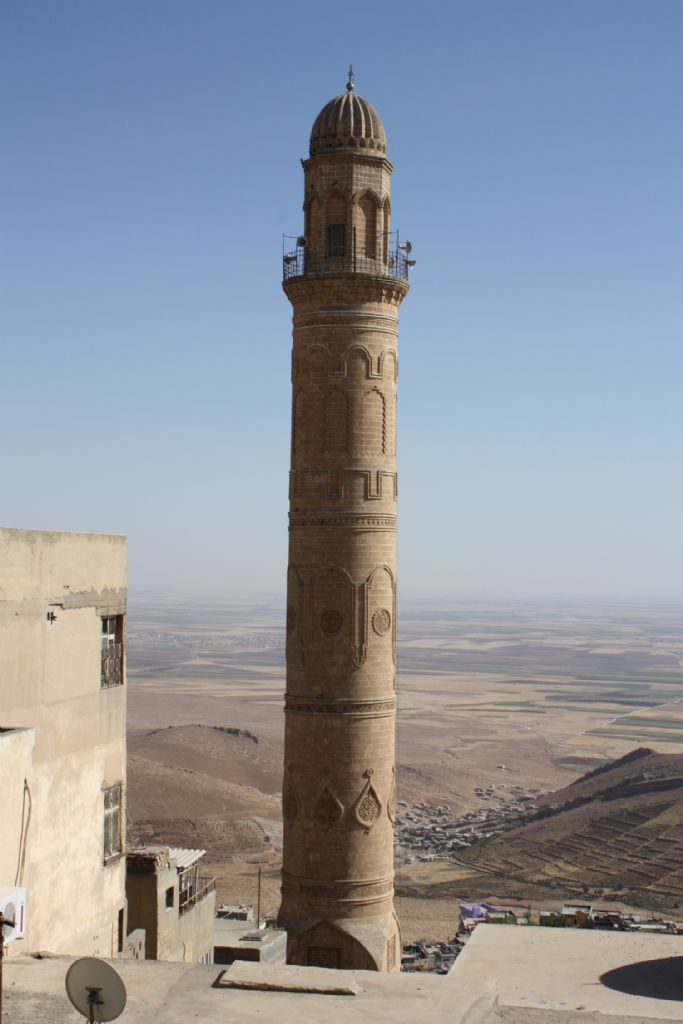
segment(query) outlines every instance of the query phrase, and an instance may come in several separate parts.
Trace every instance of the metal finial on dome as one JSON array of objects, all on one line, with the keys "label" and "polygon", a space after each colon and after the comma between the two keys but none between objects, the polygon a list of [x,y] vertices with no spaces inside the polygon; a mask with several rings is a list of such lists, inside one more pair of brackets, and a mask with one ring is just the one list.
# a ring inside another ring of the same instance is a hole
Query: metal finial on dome
[{"label": "metal finial on dome", "polygon": [[346,87],[347,91],[352,92],[355,88],[354,79],[353,66],[350,64],[348,74],[348,79]]}]

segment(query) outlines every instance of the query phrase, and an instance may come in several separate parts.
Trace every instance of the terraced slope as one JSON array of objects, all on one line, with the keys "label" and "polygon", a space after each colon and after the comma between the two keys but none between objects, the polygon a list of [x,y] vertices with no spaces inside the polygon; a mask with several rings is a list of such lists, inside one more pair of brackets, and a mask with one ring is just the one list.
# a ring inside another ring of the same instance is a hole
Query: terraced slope
[{"label": "terraced slope", "polygon": [[585,775],[567,787],[543,797],[535,814],[531,815],[521,827],[477,844],[459,858],[484,872],[530,885],[562,887],[569,892],[583,890],[604,896],[613,896],[646,905],[674,908],[683,903],[683,755],[663,755],[642,748],[607,766]]}]

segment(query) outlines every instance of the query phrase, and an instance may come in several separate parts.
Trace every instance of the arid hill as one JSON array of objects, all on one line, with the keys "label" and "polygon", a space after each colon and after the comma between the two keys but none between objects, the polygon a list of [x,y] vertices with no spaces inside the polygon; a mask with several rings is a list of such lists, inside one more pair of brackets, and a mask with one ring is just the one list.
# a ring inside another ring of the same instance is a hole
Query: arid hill
[{"label": "arid hill", "polygon": [[237,728],[200,725],[188,725],[130,733],[128,741],[128,814],[133,840],[206,848],[215,862],[230,858],[237,853],[273,852],[279,850],[281,833],[280,804],[282,753],[278,744]]},{"label": "arid hill", "polygon": [[658,754],[650,749],[639,749],[610,764],[586,774],[567,787],[539,798],[537,810],[518,829],[485,840],[464,852],[458,859],[489,875],[542,888],[561,888],[566,892],[582,890],[607,897],[631,900],[644,906],[676,908],[683,903],[683,754]]}]

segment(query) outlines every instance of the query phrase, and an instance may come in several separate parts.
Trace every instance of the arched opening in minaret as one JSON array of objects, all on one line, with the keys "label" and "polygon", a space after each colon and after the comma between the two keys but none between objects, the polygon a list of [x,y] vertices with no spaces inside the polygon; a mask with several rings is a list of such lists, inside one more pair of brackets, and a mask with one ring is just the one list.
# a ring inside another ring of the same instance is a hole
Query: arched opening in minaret
[{"label": "arched opening in minaret", "polygon": [[307,204],[305,212],[305,220],[304,233],[308,243],[309,251],[317,251],[319,247],[320,215],[320,204],[317,196],[312,195]]},{"label": "arched opening in minaret", "polygon": [[382,216],[383,220],[382,231],[383,257],[383,262],[387,264],[388,258],[390,223],[390,202],[388,198],[386,198],[383,205]]},{"label": "arched opening in minaret", "polygon": [[344,196],[339,193],[333,193],[328,200],[327,209],[327,254],[331,257],[341,257],[345,255],[346,247],[346,218],[347,204]]},{"label": "arched opening in minaret", "polygon": [[376,256],[377,224],[377,204],[371,195],[365,193],[358,202],[357,234],[356,238],[357,254],[373,260]]}]

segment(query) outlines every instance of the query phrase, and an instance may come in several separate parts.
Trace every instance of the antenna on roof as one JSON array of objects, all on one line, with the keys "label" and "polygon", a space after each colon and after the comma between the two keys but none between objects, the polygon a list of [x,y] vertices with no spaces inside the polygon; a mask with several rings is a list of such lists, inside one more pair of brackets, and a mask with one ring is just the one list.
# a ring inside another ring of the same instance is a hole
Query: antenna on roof
[{"label": "antenna on roof", "polygon": [[348,74],[348,79],[346,87],[347,91],[352,92],[355,88],[353,66],[350,64]]}]

